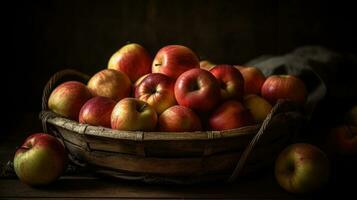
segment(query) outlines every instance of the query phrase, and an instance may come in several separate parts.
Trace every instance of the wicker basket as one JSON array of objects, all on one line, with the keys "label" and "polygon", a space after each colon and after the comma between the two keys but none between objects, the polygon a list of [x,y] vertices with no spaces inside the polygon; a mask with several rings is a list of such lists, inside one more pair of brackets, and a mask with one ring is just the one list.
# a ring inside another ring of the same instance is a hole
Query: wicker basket
[{"label": "wicker basket", "polygon": [[277,155],[289,142],[303,122],[303,116],[294,104],[285,100],[279,100],[262,124],[224,131],[178,132],[156,132],[122,131],[84,124],[64,118],[48,110],[47,104],[49,96],[53,88],[68,77],[79,78],[84,82],[88,80],[88,76],[77,71],[71,70],[63,70],[52,76],[45,87],[43,93],[41,118],[44,131],[54,135],[62,141],[69,152],[70,158],[73,162],[81,166],[90,167],[93,171],[123,179],[136,180],[141,180],[145,182],[184,183],[193,183],[209,181],[225,180],[231,182],[242,176],[250,175],[261,169],[272,165]]}]

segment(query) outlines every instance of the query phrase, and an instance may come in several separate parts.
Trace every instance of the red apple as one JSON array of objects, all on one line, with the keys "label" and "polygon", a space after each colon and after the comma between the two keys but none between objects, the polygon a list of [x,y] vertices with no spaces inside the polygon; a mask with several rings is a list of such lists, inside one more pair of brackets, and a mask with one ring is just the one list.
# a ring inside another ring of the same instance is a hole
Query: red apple
[{"label": "red apple", "polygon": [[154,59],[152,66],[152,73],[161,73],[166,75],[173,79],[177,79],[182,73],[190,69],[195,68],[200,68],[199,60],[194,52],[190,49],[184,46],[178,45],[169,45],[160,49],[157,53]]},{"label": "red apple", "polygon": [[132,98],[124,98],[116,104],[112,112],[111,119],[111,127],[114,129],[130,131],[151,131],[155,129],[157,122],[158,118],[156,113],[153,107],[152,107],[147,103],[138,99]]},{"label": "red apple", "polygon": [[199,62],[200,68],[208,71],[212,69],[216,64],[215,64],[208,60],[203,60]]},{"label": "red apple", "polygon": [[269,101],[270,103],[274,105],[277,101],[279,99],[288,99],[301,105],[305,103],[307,96],[307,91],[304,82],[298,78],[294,76],[290,75],[272,75],[267,78],[262,87],[261,90],[262,97]]},{"label": "red apple", "polygon": [[142,76],[138,79],[136,80],[132,87],[132,95],[130,96],[135,97],[135,93],[136,89],[140,84],[144,78],[150,74],[152,74],[150,73],[148,74],[146,74]]},{"label": "red apple", "polygon": [[266,79],[266,78],[260,69],[259,69],[255,67],[249,67],[237,66],[238,65],[234,66],[240,71],[243,77],[244,81],[244,93],[247,94],[255,94],[259,95],[261,92],[261,88],[264,83]]},{"label": "red apple", "polygon": [[88,87],[93,96],[102,96],[110,98],[114,100],[114,101],[118,101],[126,97],[130,96],[131,88],[131,83],[129,78],[122,72],[111,69],[105,69],[100,71],[93,76],[91,78],[88,82]]},{"label": "red apple", "polygon": [[251,95],[245,95],[243,101],[243,105],[248,109],[249,109],[253,117],[257,123],[264,121],[266,117],[270,112],[272,108],[271,104],[263,98],[259,96],[254,94],[249,94]]},{"label": "red apple", "polygon": [[174,86],[175,82],[170,78],[164,74],[156,73],[152,73],[142,80],[138,87],[136,88],[135,93],[135,98],[139,99],[146,102],[154,108],[157,114],[161,114],[165,110],[170,107],[176,104],[174,93]]},{"label": "red apple", "polygon": [[327,147],[331,154],[335,156],[357,156],[357,127],[353,126],[341,125],[331,129],[328,135],[327,140]]},{"label": "red apple", "polygon": [[187,71],[180,75],[176,81],[174,91],[176,99],[179,105],[185,106],[190,108],[196,111],[203,112],[209,111],[214,108],[220,99],[220,91],[219,84],[216,78],[209,72],[205,70],[197,68],[198,69],[192,69]]},{"label": "red apple", "polygon": [[77,121],[80,110],[84,103],[92,97],[91,93],[86,86],[82,83],[75,81],[69,81],[64,83],[63,83],[55,88],[52,92],[50,96],[48,101],[48,105],[49,109],[58,114],[62,116],[67,117]]},{"label": "red apple", "polygon": [[145,78],[146,77],[150,74],[152,74],[150,73],[148,74],[146,74],[142,76],[138,79],[135,81],[133,91],[134,89],[134,93],[136,89]]},{"label": "red apple", "polygon": [[126,74],[130,79],[133,83],[140,77],[151,72],[151,69],[152,59],[147,51],[140,45],[135,43],[131,43],[124,46],[112,55],[109,61],[108,66],[109,69],[114,69],[122,72]]},{"label": "red apple", "polygon": [[238,128],[246,126],[253,125],[254,124],[254,120],[251,114],[240,102],[232,100],[230,100],[225,102],[215,110],[214,111],[209,118],[209,124],[212,130],[217,131],[232,129]]},{"label": "red apple", "polygon": [[21,146],[16,152],[14,158],[14,169],[16,174],[21,181],[27,184],[32,186],[45,185],[50,183],[58,179],[64,171],[67,165],[67,154],[64,147],[61,142],[54,137],[48,134],[42,133],[36,133],[28,137]]},{"label": "red apple", "polygon": [[100,96],[96,96],[98,97],[94,97],[86,102],[83,106],[80,111],[79,117],[79,121],[80,123],[84,123],[96,126],[101,126],[109,128],[111,127],[111,113],[116,103],[115,101],[109,98]]},{"label": "red apple", "polygon": [[160,131],[177,132],[183,132],[198,131],[202,129],[202,127],[200,119],[192,110],[188,108],[183,106],[176,105],[169,108],[162,113],[159,118],[159,127]]},{"label": "red apple", "polygon": [[315,146],[310,144],[302,143],[296,143],[298,144],[293,144],[284,149],[277,158],[275,166],[275,176],[277,181],[281,187],[288,191],[292,193],[307,193],[315,191],[323,187],[328,181],[330,173],[330,164],[328,159],[325,153]]},{"label": "red apple", "polygon": [[217,65],[211,69],[210,72],[215,76],[219,83],[220,84],[221,98],[223,100],[233,99],[238,100],[242,100],[243,95],[244,91],[244,81],[243,77],[239,71],[240,70],[238,70],[232,66],[228,65]]}]

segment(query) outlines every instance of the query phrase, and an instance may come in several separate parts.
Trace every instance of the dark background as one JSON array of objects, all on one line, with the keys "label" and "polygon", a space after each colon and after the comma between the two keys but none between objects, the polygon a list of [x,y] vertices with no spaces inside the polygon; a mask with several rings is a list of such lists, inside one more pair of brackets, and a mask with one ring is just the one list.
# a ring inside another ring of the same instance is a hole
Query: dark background
[{"label": "dark background", "polygon": [[301,0],[246,0],[186,1],[152,0],[94,1],[76,0],[72,1],[54,0],[46,1],[15,1],[2,7],[2,20],[4,37],[2,73],[3,89],[2,94],[6,111],[5,128],[2,134],[6,134],[6,130],[17,125],[17,119],[28,112],[39,112],[41,108],[41,96],[43,87],[52,74],[62,69],[69,68],[74,68],[88,74],[92,74],[106,67],[108,60],[113,53],[129,41],[142,44],[153,56],[163,46],[170,44],[182,44],[188,46],[198,53],[201,58],[206,58],[218,63],[242,64],[263,54],[285,54],[302,45],[322,45],[337,51],[345,53],[356,53],[357,33],[354,27],[356,23],[357,15],[355,8],[349,1],[333,1],[319,0],[313,1]]}]

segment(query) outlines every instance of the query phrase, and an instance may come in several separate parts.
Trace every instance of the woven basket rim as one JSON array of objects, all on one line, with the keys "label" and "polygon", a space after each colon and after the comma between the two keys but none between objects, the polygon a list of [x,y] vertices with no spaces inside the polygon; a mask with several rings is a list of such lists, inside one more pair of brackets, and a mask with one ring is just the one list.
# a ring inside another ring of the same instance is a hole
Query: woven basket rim
[{"label": "woven basket rim", "polygon": [[171,132],[149,131],[150,132],[142,131],[129,131],[117,130],[100,126],[94,126],[87,124],[82,124],[74,120],[69,119],[61,116],[49,110],[41,111],[39,116],[41,120],[52,125],[76,132],[76,133],[90,136],[103,137],[101,138],[114,139],[128,140],[139,141],[164,141],[201,140],[212,140],[226,138],[230,138],[244,136],[250,136],[255,135],[261,126],[261,123],[254,125],[246,126],[238,128],[221,131],[206,131],[184,132]]}]

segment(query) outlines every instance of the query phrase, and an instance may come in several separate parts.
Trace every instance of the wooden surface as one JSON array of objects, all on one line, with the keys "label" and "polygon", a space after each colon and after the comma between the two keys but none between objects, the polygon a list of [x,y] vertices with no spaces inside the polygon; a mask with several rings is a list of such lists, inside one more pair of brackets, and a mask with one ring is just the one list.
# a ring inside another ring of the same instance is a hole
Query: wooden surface
[{"label": "wooden surface", "polygon": [[[199,198],[208,199],[236,198],[245,199],[319,199],[333,196],[344,197],[353,196],[353,192],[352,188],[356,185],[350,184],[342,177],[333,179],[330,183],[324,190],[317,193],[304,196],[300,196],[289,194],[279,187],[274,178],[271,170],[269,170],[249,179],[241,180],[232,184],[218,183],[185,186],[169,185],[150,185],[142,183],[125,181],[110,178],[95,176],[90,173],[85,173],[80,176],[75,175],[67,176],[63,176],[53,184],[42,188],[32,188],[22,183],[17,179],[0,179],[0,199],[23,199],[50,198],[73,199],[80,198],[97,199],[101,198],[110,199],[115,198],[142,199],[154,198],[187,199],[195,199]],[[28,134],[41,131],[40,124],[36,114],[28,114],[22,116],[18,127],[5,137],[2,135],[0,139],[0,162],[3,163],[8,160],[12,159],[16,146],[20,145]]]}]

